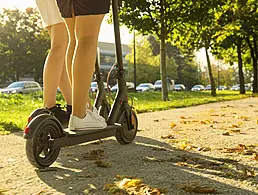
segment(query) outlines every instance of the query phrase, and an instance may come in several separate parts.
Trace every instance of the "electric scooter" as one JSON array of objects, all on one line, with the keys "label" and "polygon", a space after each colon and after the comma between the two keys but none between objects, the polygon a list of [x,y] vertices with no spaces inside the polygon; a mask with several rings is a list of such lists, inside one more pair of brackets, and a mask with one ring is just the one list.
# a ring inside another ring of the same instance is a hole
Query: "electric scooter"
[{"label": "electric scooter", "polygon": [[[116,65],[118,88],[114,102],[110,109],[106,97],[102,78],[97,73],[98,91],[94,104],[99,110],[99,114],[107,115],[106,119],[108,124],[107,128],[99,130],[72,131],[62,126],[60,122],[46,109],[39,109],[35,110],[28,120],[28,124],[24,130],[24,137],[26,140],[26,152],[29,162],[34,166],[38,168],[45,168],[50,166],[58,157],[61,147],[69,146],[91,141],[97,140],[111,136],[115,136],[117,140],[120,144],[129,144],[135,139],[138,127],[138,123],[136,114],[128,103],[127,90],[125,75],[125,71],[123,65],[121,44],[118,13],[118,4],[117,0],[112,0],[112,8],[114,28],[117,61]],[[95,71],[99,72],[99,65]]]}]

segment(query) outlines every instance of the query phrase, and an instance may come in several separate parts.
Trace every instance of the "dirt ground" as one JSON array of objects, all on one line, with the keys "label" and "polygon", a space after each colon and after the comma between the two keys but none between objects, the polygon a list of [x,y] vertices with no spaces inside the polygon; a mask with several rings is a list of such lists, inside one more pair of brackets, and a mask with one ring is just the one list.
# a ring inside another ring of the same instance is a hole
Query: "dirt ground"
[{"label": "dirt ground", "polygon": [[[193,107],[151,113],[139,114],[139,131],[134,142],[127,145],[120,145],[114,137],[95,142],[62,148],[58,158],[51,168],[44,170],[36,170],[27,160],[25,152],[25,141],[22,136],[22,132],[0,136],[0,194],[21,195],[39,195],[66,194],[70,195],[85,194],[93,194],[100,195],[109,193],[103,189],[106,184],[111,184],[123,177],[139,179],[144,183],[145,189],[161,188],[165,194],[173,195],[194,194],[198,192],[214,193],[228,195],[249,195],[258,193],[258,109],[258,98],[250,98],[241,100],[209,104]],[[100,167],[96,160],[97,160],[106,166]],[[158,194],[159,189],[155,191],[149,194]],[[134,192],[134,194],[148,194],[146,193]]]}]

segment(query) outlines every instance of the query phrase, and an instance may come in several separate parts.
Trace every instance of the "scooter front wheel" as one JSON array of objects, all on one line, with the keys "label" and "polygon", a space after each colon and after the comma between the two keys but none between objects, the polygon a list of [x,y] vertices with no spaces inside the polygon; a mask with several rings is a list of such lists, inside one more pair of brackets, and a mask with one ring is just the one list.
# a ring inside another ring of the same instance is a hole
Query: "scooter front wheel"
[{"label": "scooter front wheel", "polygon": [[33,129],[30,129],[31,133],[30,137],[26,141],[26,151],[27,157],[30,163],[34,166],[38,168],[44,168],[50,166],[57,158],[59,154],[60,150],[60,148],[54,149],[51,147],[51,141],[55,139],[63,136],[63,135],[60,123],[54,117],[50,115],[43,114],[36,117],[30,126]]},{"label": "scooter front wheel", "polygon": [[138,121],[137,117],[136,112],[132,110],[131,113],[131,120],[133,127],[133,129],[129,129],[129,123],[128,118],[125,111],[122,114],[119,119],[118,123],[120,123],[122,127],[123,128],[119,128],[116,132],[116,137],[117,141],[121,144],[128,144],[132,142],[135,139],[138,128]]}]

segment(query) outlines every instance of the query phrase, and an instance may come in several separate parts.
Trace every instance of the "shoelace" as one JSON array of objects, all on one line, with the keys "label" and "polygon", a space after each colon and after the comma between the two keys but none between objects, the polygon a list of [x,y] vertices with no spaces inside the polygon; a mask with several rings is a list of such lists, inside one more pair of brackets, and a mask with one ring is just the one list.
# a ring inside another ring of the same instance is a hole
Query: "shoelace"
[{"label": "shoelace", "polygon": [[88,112],[88,109],[90,113],[91,111],[91,115],[96,119],[101,122],[105,122],[105,119],[101,116],[99,115],[97,110],[94,106],[92,109],[94,109],[92,111],[89,109],[90,105],[87,101],[86,106],[86,112]]},{"label": "shoelace", "polygon": [[89,114],[95,119],[100,122],[103,122],[102,118],[96,113],[95,113],[92,111],[88,109],[86,110],[87,112],[87,114]]}]

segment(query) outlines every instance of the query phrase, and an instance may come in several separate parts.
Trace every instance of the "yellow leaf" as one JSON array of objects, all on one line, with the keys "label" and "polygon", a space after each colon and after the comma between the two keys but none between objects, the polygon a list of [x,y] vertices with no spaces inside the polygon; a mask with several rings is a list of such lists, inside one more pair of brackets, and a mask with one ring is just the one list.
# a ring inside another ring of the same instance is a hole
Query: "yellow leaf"
[{"label": "yellow leaf", "polygon": [[258,161],[258,154],[256,153],[253,154],[253,159],[257,161]]},{"label": "yellow leaf", "polygon": [[121,188],[127,188],[136,187],[140,185],[141,185],[142,181],[141,179],[131,179],[125,178],[120,182],[119,183],[118,187]]},{"label": "yellow leaf", "polygon": [[170,128],[175,128],[173,127],[178,126],[173,122],[170,123]]}]

